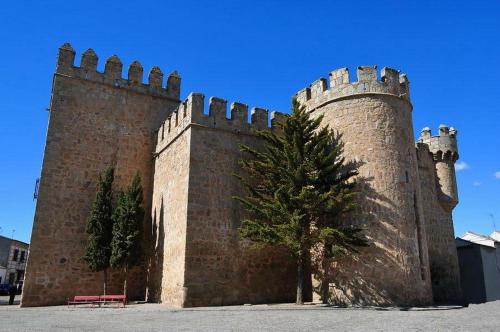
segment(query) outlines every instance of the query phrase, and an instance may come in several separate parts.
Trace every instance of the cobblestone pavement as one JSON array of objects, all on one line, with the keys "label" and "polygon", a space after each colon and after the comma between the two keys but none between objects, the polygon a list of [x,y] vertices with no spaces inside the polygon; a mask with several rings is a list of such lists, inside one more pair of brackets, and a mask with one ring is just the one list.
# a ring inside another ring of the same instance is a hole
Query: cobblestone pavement
[{"label": "cobblestone pavement", "polygon": [[[110,308],[69,307],[64,306],[32,308],[20,308],[16,306],[0,305],[0,331],[218,331],[324,331],[328,330],[347,331],[500,331],[500,301],[477,305],[472,305],[467,308],[451,307],[435,307],[402,309],[398,308],[338,308],[313,305],[296,306],[291,304],[242,306],[182,309],[175,309],[157,304],[144,304],[130,305],[125,308]],[[4,304],[7,297],[0,297],[0,304]]]}]

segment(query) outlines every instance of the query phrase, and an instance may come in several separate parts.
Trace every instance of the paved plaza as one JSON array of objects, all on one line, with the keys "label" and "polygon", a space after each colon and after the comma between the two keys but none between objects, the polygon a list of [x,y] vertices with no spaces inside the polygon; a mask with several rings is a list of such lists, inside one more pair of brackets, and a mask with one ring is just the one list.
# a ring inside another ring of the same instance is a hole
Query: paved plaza
[{"label": "paved plaza", "polygon": [[297,306],[290,304],[193,308],[189,309],[176,309],[157,304],[134,304],[124,308],[55,307],[23,308],[5,305],[7,297],[0,297],[0,331],[274,331],[325,331],[329,330],[346,331],[500,331],[500,301],[477,305],[472,305],[467,308],[447,307],[411,308],[407,309],[391,308],[337,308],[312,305]]}]

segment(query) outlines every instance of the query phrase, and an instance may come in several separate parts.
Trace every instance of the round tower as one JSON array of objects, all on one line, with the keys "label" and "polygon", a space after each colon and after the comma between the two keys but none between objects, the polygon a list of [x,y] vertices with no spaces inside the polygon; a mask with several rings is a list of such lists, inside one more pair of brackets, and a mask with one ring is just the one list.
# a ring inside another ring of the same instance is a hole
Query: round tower
[{"label": "round tower", "polygon": [[422,130],[420,139],[417,143],[422,171],[425,175],[426,185],[421,187],[427,197],[435,197],[433,202],[425,200],[425,218],[430,267],[433,295],[435,303],[462,303],[462,296],[460,284],[460,273],[454,235],[452,211],[458,202],[458,195],[454,164],[458,158],[457,131],[445,125],[439,125],[439,135],[431,136],[431,130],[427,127]]},{"label": "round tower", "polygon": [[347,259],[332,266],[333,283],[332,300],[338,303],[376,305],[410,305],[430,303],[432,299],[419,179],[412,121],[412,105],[410,101],[408,78],[395,69],[382,68],[381,79],[377,79],[377,66],[359,66],[357,70],[357,81],[351,83],[347,67],[330,72],[329,84],[324,77],[316,81],[309,87],[298,92],[297,98],[313,116],[324,116],[323,123],[340,132],[345,144],[344,152],[347,159],[356,161],[359,168],[358,180],[360,193],[358,211],[350,217],[349,222],[365,227],[371,246],[362,249],[357,257]]},{"label": "round tower", "polygon": [[451,212],[458,203],[458,193],[454,163],[459,159],[456,135],[457,137],[457,132],[452,126],[451,128],[445,125],[440,125],[439,130],[439,136],[431,136],[431,130],[427,127],[422,130],[419,142],[424,143],[429,147],[429,151],[432,153],[435,164],[436,171],[440,188],[440,192],[438,193],[440,204],[446,211]]}]

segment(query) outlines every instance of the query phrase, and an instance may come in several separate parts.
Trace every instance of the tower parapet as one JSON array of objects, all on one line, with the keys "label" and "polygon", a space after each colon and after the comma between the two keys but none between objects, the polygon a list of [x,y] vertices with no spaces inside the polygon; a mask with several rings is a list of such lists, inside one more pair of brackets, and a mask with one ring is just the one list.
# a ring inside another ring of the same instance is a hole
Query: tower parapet
[{"label": "tower parapet", "polygon": [[130,90],[139,93],[178,100],[180,96],[180,87],[181,79],[178,73],[175,71],[168,75],[165,86],[163,80],[163,73],[159,67],[154,66],[149,73],[147,83],[143,83],[143,69],[141,64],[136,60],[129,66],[127,78],[122,78],[122,71],[123,65],[120,59],[115,54],[106,60],[104,72],[97,72],[98,57],[93,49],[88,49],[82,54],[80,67],[74,66],[75,52],[69,43],[66,43],[59,48],[57,64],[56,75],[63,75],[104,84],[111,85],[117,88]]},{"label": "tower parapet", "polygon": [[441,160],[445,158],[450,158],[454,162],[459,158],[457,142],[457,131],[455,128],[446,126],[442,124],[439,128],[439,135],[435,136],[432,136],[431,129],[428,127],[422,128],[421,135],[418,141],[419,143],[423,143],[427,145],[435,160]]},{"label": "tower parapet", "polygon": [[442,124],[439,128],[439,135],[433,136],[429,127],[423,127],[420,138],[417,143],[417,148],[423,144],[427,146],[434,159],[440,190],[439,200],[444,209],[450,212],[458,203],[458,194],[454,164],[459,157],[457,141],[457,129]]},{"label": "tower parapet", "polygon": [[401,74],[398,70],[387,67],[383,68],[380,73],[381,80],[377,80],[377,66],[357,66],[357,81],[354,82],[350,80],[348,68],[340,68],[329,73],[329,83],[325,78],[321,78],[312,83],[309,87],[304,88],[297,93],[297,97],[298,101],[307,106],[308,110],[313,110],[318,107],[322,107],[325,103],[329,103],[349,96],[364,94],[385,94],[394,95],[410,102],[409,87],[409,82],[405,74]]}]

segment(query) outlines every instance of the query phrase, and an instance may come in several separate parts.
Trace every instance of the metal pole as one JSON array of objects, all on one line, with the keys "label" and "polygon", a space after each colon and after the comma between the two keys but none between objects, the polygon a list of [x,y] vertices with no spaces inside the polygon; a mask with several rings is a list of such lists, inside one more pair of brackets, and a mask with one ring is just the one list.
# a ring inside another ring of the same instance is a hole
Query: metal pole
[{"label": "metal pole", "polygon": [[495,221],[494,216],[491,212],[490,214],[489,214],[492,220],[493,228],[493,232],[495,232],[497,230]]}]

